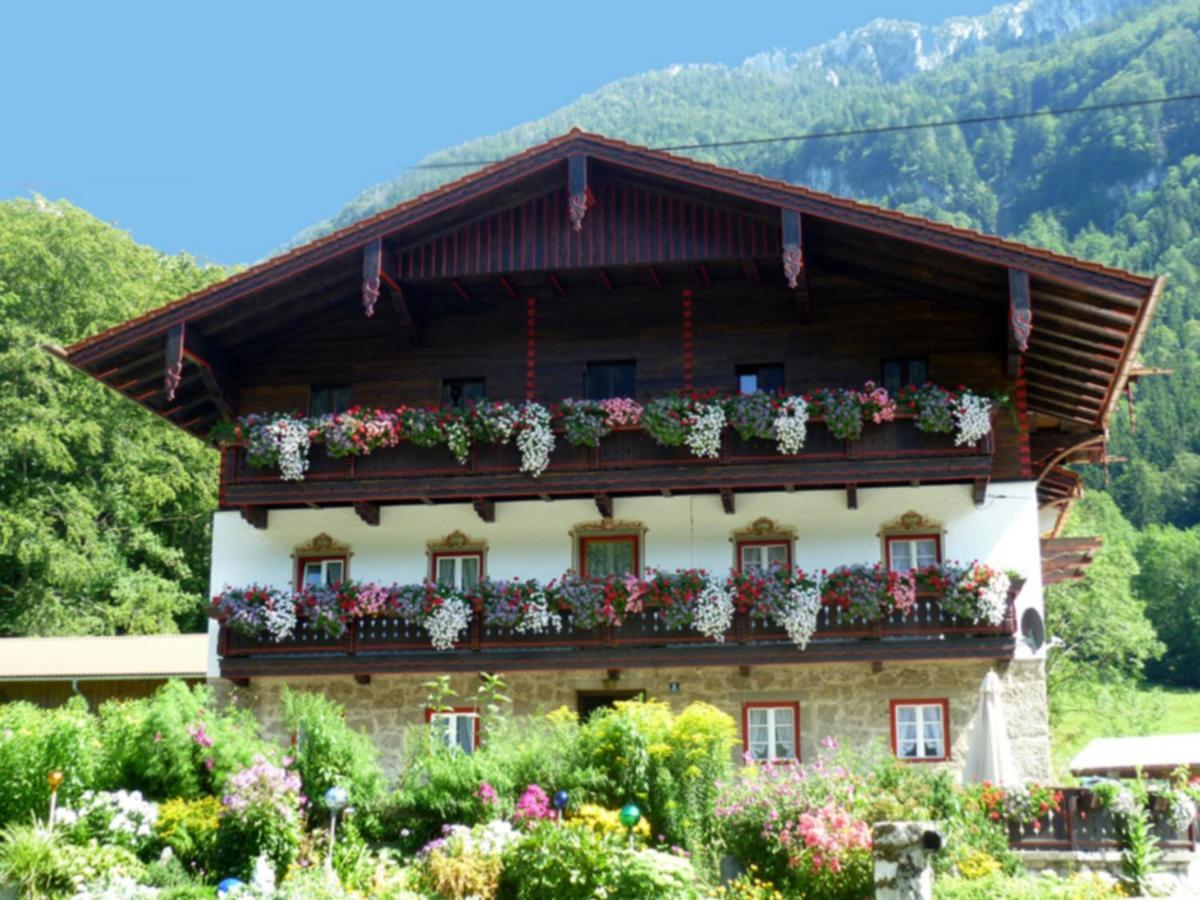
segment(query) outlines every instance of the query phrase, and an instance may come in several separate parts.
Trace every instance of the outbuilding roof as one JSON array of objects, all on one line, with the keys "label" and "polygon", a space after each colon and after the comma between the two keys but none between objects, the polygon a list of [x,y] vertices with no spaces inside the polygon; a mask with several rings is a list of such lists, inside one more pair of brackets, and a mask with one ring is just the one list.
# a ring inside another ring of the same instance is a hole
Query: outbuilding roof
[{"label": "outbuilding roof", "polygon": [[1070,769],[1073,774],[1083,775],[1131,774],[1139,768],[1147,772],[1171,771],[1181,765],[1200,770],[1200,733],[1180,734],[1093,739],[1071,762]]},{"label": "outbuilding roof", "polygon": [[57,637],[24,637],[0,639],[0,681],[27,680],[63,680],[75,678],[110,678],[117,679],[183,677],[203,677],[206,672],[208,635],[203,633],[175,635]]}]

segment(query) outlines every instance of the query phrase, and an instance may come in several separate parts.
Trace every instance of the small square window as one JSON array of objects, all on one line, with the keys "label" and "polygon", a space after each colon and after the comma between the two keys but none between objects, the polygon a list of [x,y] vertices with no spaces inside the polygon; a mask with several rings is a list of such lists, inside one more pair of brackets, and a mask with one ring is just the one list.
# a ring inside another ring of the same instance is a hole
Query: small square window
[{"label": "small square window", "polygon": [[324,558],[309,557],[298,560],[298,586],[302,588],[324,586],[332,586],[340,583],[346,579],[347,562],[346,557],[332,557]]},{"label": "small square window", "polygon": [[894,754],[901,759],[919,761],[942,761],[947,758],[949,705],[946,699],[925,701],[892,701],[892,733]]},{"label": "small square window", "polygon": [[743,706],[743,729],[744,749],[749,759],[755,762],[778,762],[798,759],[799,731],[799,704],[793,703],[748,703]]},{"label": "small square window", "polygon": [[346,411],[351,405],[351,390],[349,385],[314,385],[310,387],[309,410],[309,416],[316,417],[339,414]]},{"label": "small square window", "polygon": [[790,567],[791,561],[791,545],[787,542],[747,541],[738,543],[738,558],[740,570],[744,572],[764,572],[776,567]]},{"label": "small square window", "polygon": [[485,398],[485,383],[483,378],[452,378],[442,380],[442,390],[441,405],[443,409],[462,408],[477,403]]},{"label": "small square window", "polygon": [[882,364],[881,381],[883,387],[893,394],[906,386],[919,386],[928,382],[928,368],[926,360],[922,358],[899,358],[884,360]]},{"label": "small square window", "polygon": [[775,393],[781,391],[784,387],[784,368],[782,364],[768,364],[742,365],[737,367],[738,392],[742,394],[752,394],[758,391],[766,393]]},{"label": "small square window", "polygon": [[635,535],[606,536],[585,536],[579,538],[580,575],[594,577],[602,577],[613,575],[637,574],[639,570],[639,538]]},{"label": "small square window", "polygon": [[636,393],[636,364],[632,361],[618,361],[616,362],[589,362],[586,369],[585,392],[587,399],[599,400],[617,397],[634,397]]},{"label": "small square window", "polygon": [[885,542],[887,550],[887,568],[891,571],[908,571],[935,565],[941,560],[940,536],[935,535],[904,535],[886,537]]},{"label": "small square window", "polygon": [[433,735],[447,746],[468,754],[473,753],[478,746],[479,741],[478,722],[478,711],[472,708],[456,708],[452,710],[440,711],[426,709],[426,718]]},{"label": "small square window", "polygon": [[436,553],[432,555],[433,578],[440,584],[462,590],[470,590],[476,586],[482,574],[482,554],[478,553],[461,554],[443,553]]}]

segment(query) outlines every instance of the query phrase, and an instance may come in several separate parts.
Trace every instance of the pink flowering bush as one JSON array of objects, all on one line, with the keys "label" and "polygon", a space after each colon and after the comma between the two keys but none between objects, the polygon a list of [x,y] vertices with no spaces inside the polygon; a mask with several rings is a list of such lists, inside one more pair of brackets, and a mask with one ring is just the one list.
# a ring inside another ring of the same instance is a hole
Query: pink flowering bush
[{"label": "pink flowering bush", "polygon": [[303,813],[307,800],[301,793],[300,775],[272,763],[260,754],[250,766],[230,776],[222,802],[222,809],[217,837],[217,857],[220,871],[250,880],[255,859],[264,854],[275,867],[277,876],[282,876],[297,855],[303,831]]},{"label": "pink flowering bush", "polygon": [[526,822],[535,822],[539,820],[550,819],[555,816],[546,791],[537,784],[530,784],[518,799],[513,816],[514,820],[519,823]]}]

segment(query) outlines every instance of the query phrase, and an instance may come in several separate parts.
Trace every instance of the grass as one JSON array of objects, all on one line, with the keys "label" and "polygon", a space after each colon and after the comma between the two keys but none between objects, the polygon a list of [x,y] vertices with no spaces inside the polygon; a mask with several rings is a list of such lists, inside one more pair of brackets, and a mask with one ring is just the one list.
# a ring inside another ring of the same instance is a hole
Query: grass
[{"label": "grass", "polygon": [[1200,691],[1147,686],[1108,695],[1102,694],[1097,698],[1061,698],[1055,705],[1059,710],[1051,718],[1053,769],[1060,780],[1067,775],[1070,760],[1094,738],[1200,732]]}]

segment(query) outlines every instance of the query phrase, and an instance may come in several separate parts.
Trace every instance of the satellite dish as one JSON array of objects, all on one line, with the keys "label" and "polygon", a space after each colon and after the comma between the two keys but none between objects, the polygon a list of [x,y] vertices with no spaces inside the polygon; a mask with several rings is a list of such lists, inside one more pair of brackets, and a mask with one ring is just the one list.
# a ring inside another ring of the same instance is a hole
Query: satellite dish
[{"label": "satellite dish", "polygon": [[1029,608],[1022,614],[1020,626],[1021,634],[1023,639],[1033,652],[1037,652],[1045,643],[1045,627],[1041,614],[1035,609]]}]

